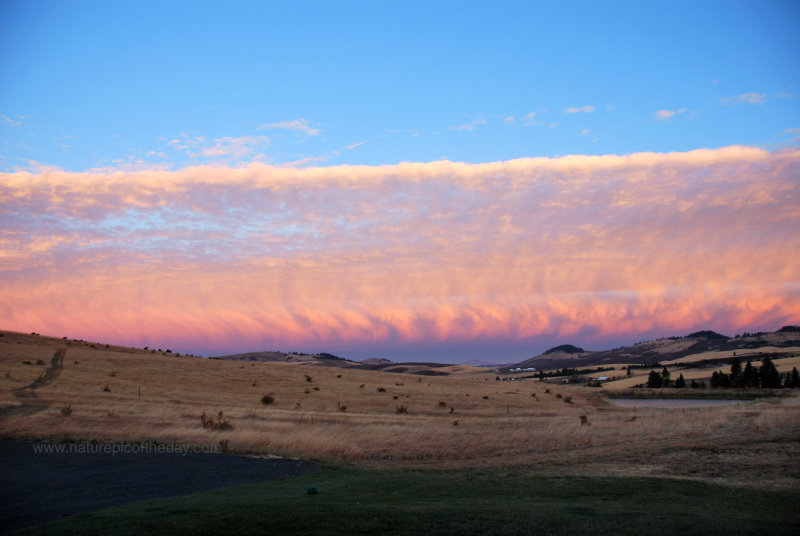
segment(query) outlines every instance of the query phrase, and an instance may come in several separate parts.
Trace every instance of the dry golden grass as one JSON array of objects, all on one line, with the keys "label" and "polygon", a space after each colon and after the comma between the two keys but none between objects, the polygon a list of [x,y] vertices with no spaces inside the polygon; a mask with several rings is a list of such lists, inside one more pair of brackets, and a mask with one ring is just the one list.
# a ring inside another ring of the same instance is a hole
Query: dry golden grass
[{"label": "dry golden grass", "polygon": [[[717,478],[719,464],[741,461],[725,478],[739,482],[796,486],[800,473],[796,460],[800,458],[800,398],[795,396],[761,400],[749,405],[677,410],[631,409],[612,406],[603,397],[604,390],[531,381],[495,382],[495,374],[465,369],[464,376],[434,377],[279,363],[251,363],[185,357],[55,339],[5,333],[0,342],[0,430],[4,438],[23,439],[118,441],[151,441],[215,445],[224,442],[231,451],[385,465],[440,467],[537,467],[544,471],[614,474],[680,475],[697,478]],[[66,348],[62,370],[51,384],[35,389],[35,398],[22,398],[20,389],[45,373],[57,348]],[[228,430],[202,427],[201,414],[217,419],[219,411],[232,426]],[[60,409],[71,403],[72,413],[64,417]],[[275,399],[269,404],[261,403],[265,394]]]}]

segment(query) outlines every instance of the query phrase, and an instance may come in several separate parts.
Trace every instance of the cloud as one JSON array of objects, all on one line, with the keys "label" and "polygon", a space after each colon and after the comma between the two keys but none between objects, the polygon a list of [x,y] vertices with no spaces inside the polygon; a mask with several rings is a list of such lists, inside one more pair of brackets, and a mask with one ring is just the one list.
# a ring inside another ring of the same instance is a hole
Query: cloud
[{"label": "cloud", "polygon": [[752,92],[742,94],[721,99],[722,103],[727,105],[741,103],[761,105],[766,102],[767,98],[766,94]]},{"label": "cloud", "polygon": [[173,149],[184,152],[194,158],[206,158],[222,160],[235,160],[249,158],[255,153],[268,145],[270,140],[267,136],[260,136],[221,137],[210,141],[201,135],[193,137],[184,133],[179,137],[168,141],[167,145]]},{"label": "cloud", "polygon": [[687,111],[685,107],[677,110],[659,110],[655,112],[655,120],[663,120],[670,121],[677,115],[683,114]]},{"label": "cloud", "polygon": [[22,125],[22,122],[6,116],[4,115],[0,115],[0,120],[1,120],[5,123],[12,126],[18,126]]},{"label": "cloud", "polygon": [[309,136],[316,136],[320,134],[321,130],[310,126],[310,122],[306,119],[301,118],[293,120],[267,124],[259,126],[259,130],[268,129],[287,129],[301,132]]},{"label": "cloud", "polygon": [[536,113],[535,112],[531,112],[522,118],[523,124],[524,126],[543,125],[544,125],[544,123],[536,120],[535,117],[536,117]]},{"label": "cloud", "polygon": [[345,149],[351,150],[351,151],[358,147],[359,147],[367,143],[366,139],[346,146]]},{"label": "cloud", "polygon": [[175,171],[67,172],[50,168],[0,175],[0,320],[4,328],[138,344],[156,340],[179,351],[218,352],[266,348],[369,349],[374,353],[405,345],[432,346],[485,343],[498,355],[506,344],[535,346],[545,339],[603,348],[605,341],[714,329],[725,332],[775,328],[800,319],[800,218],[795,207],[800,206],[800,151],[789,149],[772,153],[750,146],[674,153],[534,158],[477,164],[442,161],[381,166],[277,167],[256,163],[240,168],[201,166]]},{"label": "cloud", "polygon": [[478,118],[466,124],[458,125],[451,127],[453,130],[462,131],[472,131],[478,126],[487,124],[487,120],[482,118]]},{"label": "cloud", "polygon": [[595,111],[595,107],[592,105],[586,105],[588,106],[578,107],[566,108],[565,111],[566,114],[585,113],[592,113]]}]

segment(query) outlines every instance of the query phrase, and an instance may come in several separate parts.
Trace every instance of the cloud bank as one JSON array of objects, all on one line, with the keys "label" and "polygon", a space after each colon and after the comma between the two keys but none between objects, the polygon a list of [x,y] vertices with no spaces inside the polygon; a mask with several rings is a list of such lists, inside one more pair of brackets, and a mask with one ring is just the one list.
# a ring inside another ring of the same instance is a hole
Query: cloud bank
[{"label": "cloud bank", "polygon": [[503,359],[503,347],[531,345],[530,356],[554,341],[582,343],[592,347],[639,336],[677,334],[696,329],[740,330],[771,329],[800,320],[800,151],[768,152],[748,146],[678,153],[536,158],[481,164],[442,162],[295,169],[254,163],[244,168],[196,167],[179,171],[97,172],[76,173],[51,170],[0,174],[0,324],[2,328],[139,344],[171,345],[174,350],[212,353],[264,349],[340,349],[377,354],[405,345],[438,347],[479,343],[496,349],[490,358]]}]

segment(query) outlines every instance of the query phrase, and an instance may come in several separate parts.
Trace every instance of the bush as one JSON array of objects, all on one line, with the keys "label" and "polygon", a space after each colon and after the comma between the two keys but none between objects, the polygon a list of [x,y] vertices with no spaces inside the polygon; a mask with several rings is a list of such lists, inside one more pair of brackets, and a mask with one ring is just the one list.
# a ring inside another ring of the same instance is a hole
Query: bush
[{"label": "bush", "polygon": [[63,417],[69,417],[72,413],[72,406],[71,401],[70,403],[66,403],[61,409],[60,411]]},{"label": "bush", "polygon": [[201,423],[203,428],[207,428],[215,430],[224,430],[233,429],[233,426],[230,421],[224,418],[223,411],[219,411],[218,415],[216,420],[212,418],[207,416],[204,411],[200,417]]},{"label": "bush", "polygon": [[408,413],[408,409],[407,407],[403,405],[400,405],[396,407],[396,413],[400,414],[404,413]]},{"label": "bush", "polygon": [[439,407],[447,407],[447,405],[446,401],[439,401],[438,404]]},{"label": "bush", "polygon": [[378,387],[377,390],[377,392],[386,392],[386,389],[382,387]]},{"label": "bush", "polygon": [[274,403],[275,399],[273,395],[269,394],[265,395],[261,398],[261,400],[262,404],[266,405],[270,405]]}]

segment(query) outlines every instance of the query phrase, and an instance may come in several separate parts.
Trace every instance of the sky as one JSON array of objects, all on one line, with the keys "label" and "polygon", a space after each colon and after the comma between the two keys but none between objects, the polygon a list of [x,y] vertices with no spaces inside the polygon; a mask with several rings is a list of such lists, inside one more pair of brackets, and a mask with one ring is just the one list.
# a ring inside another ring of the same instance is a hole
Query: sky
[{"label": "sky", "polygon": [[210,355],[262,350],[329,352],[351,358],[497,363],[524,360],[560,343],[600,349],[710,328],[730,335],[800,323],[800,46],[800,2],[778,2],[21,2],[4,0],[0,13],[0,328]]}]

